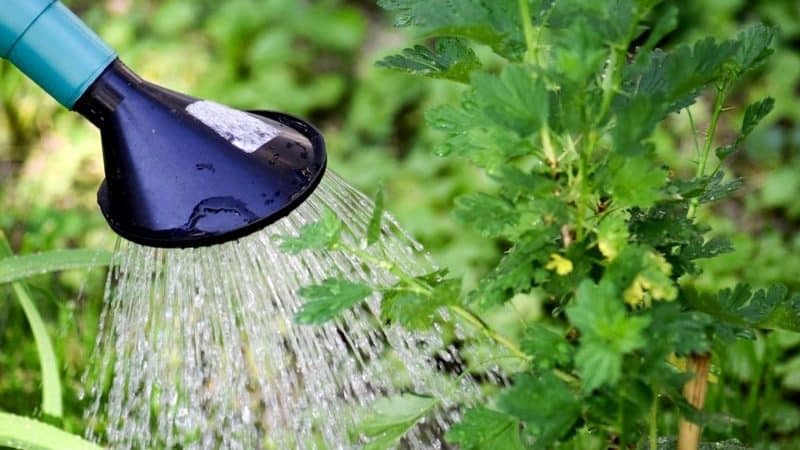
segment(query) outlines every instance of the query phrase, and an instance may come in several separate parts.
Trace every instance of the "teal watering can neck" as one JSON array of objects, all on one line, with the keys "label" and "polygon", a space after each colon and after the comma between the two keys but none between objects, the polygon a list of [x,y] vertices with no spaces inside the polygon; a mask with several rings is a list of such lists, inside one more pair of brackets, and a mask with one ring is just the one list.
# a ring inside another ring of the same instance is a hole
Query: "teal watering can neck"
[{"label": "teal watering can neck", "polygon": [[2,0],[0,11],[0,56],[7,59],[69,110],[103,72],[117,57],[115,52],[107,45],[75,15],[57,0]]}]

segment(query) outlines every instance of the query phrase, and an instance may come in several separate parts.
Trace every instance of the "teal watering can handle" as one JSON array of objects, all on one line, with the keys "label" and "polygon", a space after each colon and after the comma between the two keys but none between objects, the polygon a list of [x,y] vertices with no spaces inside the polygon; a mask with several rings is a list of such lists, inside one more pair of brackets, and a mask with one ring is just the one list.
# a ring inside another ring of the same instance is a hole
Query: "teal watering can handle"
[{"label": "teal watering can handle", "polygon": [[116,58],[115,52],[110,48],[74,14],[57,0],[0,0],[0,57],[8,59],[60,103],[70,109],[89,87]]}]

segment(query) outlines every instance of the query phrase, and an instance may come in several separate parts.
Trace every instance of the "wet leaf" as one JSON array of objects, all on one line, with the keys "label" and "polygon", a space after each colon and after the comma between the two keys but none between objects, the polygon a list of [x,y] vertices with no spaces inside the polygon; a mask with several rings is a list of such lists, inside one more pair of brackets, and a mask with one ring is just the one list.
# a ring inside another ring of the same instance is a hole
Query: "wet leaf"
[{"label": "wet leaf", "polygon": [[378,242],[381,238],[382,226],[382,221],[385,209],[384,200],[384,193],[383,188],[379,188],[374,199],[374,207],[370,222],[369,223],[367,233],[367,241],[368,245],[372,245]]},{"label": "wet leaf", "polygon": [[321,284],[303,287],[298,291],[299,295],[308,300],[295,316],[296,322],[304,324],[321,324],[333,319],[345,310],[351,308],[365,299],[373,292],[372,288],[360,283],[354,283],[346,280],[332,279],[327,279]]},{"label": "wet leaf", "polygon": [[401,54],[387,57],[377,63],[380,66],[432,78],[448,79],[461,82],[468,82],[471,72],[480,68],[481,64],[477,56],[465,40],[456,38],[442,38],[437,40],[433,48],[419,45],[404,50]]},{"label": "wet leaf", "polygon": [[418,421],[431,412],[437,403],[437,399],[411,394],[402,394],[391,397],[381,398],[372,404],[369,411],[357,426],[356,430],[369,438],[369,442],[364,446],[364,450],[374,450],[393,449],[397,443]]},{"label": "wet leaf", "polygon": [[520,421],[514,417],[482,406],[467,410],[462,421],[453,426],[446,435],[447,442],[458,444],[462,450],[525,450],[520,435]]},{"label": "wet leaf", "polygon": [[340,243],[342,228],[342,224],[340,220],[332,210],[326,209],[323,213],[319,221],[304,225],[300,230],[298,236],[281,236],[281,241],[280,248],[284,251],[291,254],[297,254],[306,250],[316,250],[331,249]]}]

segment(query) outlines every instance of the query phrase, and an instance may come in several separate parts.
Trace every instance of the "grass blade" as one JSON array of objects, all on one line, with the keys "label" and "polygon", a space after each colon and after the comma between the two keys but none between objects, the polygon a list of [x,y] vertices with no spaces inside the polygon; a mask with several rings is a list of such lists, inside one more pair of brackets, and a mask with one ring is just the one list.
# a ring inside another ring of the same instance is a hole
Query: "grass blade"
[{"label": "grass blade", "polygon": [[1,255],[7,257],[0,260],[0,284],[17,281],[38,274],[65,270],[107,266],[111,264],[112,253],[99,250],[74,249],[70,250],[62,250],[26,255]]},{"label": "grass blade", "polygon": [[50,425],[28,418],[0,412],[0,447],[5,447],[22,450],[103,450],[103,448],[80,437],[66,432]]},{"label": "grass blade", "polygon": [[[61,418],[63,414],[62,389],[57,360],[50,337],[43,320],[36,307],[26,286],[20,282],[13,282],[12,288],[23,310],[30,325],[37,349],[42,375],[42,409],[44,413],[54,417]],[[13,254],[4,234],[0,230],[0,257],[5,256],[7,261],[8,257]]]}]

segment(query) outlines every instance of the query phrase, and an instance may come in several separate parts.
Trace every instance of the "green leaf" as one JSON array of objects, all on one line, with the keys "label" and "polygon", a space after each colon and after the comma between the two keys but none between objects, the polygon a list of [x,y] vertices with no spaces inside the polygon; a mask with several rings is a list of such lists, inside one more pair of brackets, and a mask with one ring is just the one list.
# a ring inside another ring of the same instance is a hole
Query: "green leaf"
[{"label": "green leaf", "polygon": [[743,178],[737,178],[727,182],[723,182],[724,174],[721,170],[715,173],[709,180],[702,194],[699,198],[700,203],[708,203],[721,200],[730,196],[742,187],[744,183]]},{"label": "green leaf", "polygon": [[710,315],[719,321],[737,327],[765,329],[779,329],[800,332],[800,294],[790,295],[787,288],[782,285],[774,285],[754,292],[748,284],[739,284],[733,289],[723,289],[715,296],[700,294],[691,290],[687,290],[684,296],[687,303],[694,308]]},{"label": "green leaf", "polygon": [[104,450],[100,446],[47,424],[23,417],[7,413],[0,412],[0,447],[8,447],[21,450]]},{"label": "green leaf", "polygon": [[112,253],[98,250],[74,249],[70,250],[59,250],[42,253],[12,256],[0,259],[0,284],[16,281],[32,276],[45,273],[67,270],[107,266],[112,262]]},{"label": "green leaf", "polygon": [[542,369],[549,369],[559,366],[563,366],[567,364],[572,360],[573,352],[571,347],[564,335],[555,332],[539,324],[533,324],[526,329],[520,347],[525,353],[534,357],[534,363],[537,368]]},{"label": "green leaf", "polygon": [[465,223],[472,224],[484,237],[499,237],[504,235],[509,228],[513,228],[517,221],[519,215],[515,212],[511,203],[505,200],[485,193],[477,192],[456,198],[455,211],[455,216]]},{"label": "green leaf", "polygon": [[551,448],[550,445],[568,432],[579,418],[581,411],[580,402],[566,384],[550,372],[545,372],[540,375],[521,374],[515,377],[513,386],[503,391],[498,398],[498,406],[500,410],[516,417],[525,422],[526,426],[536,438],[536,448]]},{"label": "green leaf", "polygon": [[467,410],[461,422],[454,425],[445,436],[448,442],[459,445],[462,450],[525,450],[520,435],[520,422],[512,416],[480,406]]},{"label": "green leaf", "polygon": [[366,450],[380,450],[393,448],[402,437],[422,418],[431,412],[438,402],[434,398],[410,394],[403,394],[379,399],[371,406],[369,411],[355,429],[370,439],[369,443],[363,448]]},{"label": "green leaf", "polygon": [[636,94],[626,102],[621,102],[618,106],[626,109],[648,98],[652,110],[651,114],[629,114],[623,123],[626,127],[633,123],[643,123],[642,130],[651,130],[650,125],[660,121],[666,114],[680,110],[694,102],[694,98],[707,86],[725,76],[724,67],[734,59],[739,47],[734,41],[718,42],[710,37],[689,45],[682,45],[669,52],[658,50],[640,53],[635,64],[629,66],[625,75],[626,79],[625,83]]},{"label": "green leaf", "polygon": [[763,119],[774,109],[775,101],[773,97],[767,97],[767,98],[749,105],[746,109],[741,129],[741,134],[744,136],[748,136]]},{"label": "green leaf", "polygon": [[[42,376],[42,411],[46,414],[58,418],[63,416],[62,388],[58,361],[48,332],[45,324],[35,305],[29,290],[23,282],[12,282],[12,288],[24,312],[31,329],[37,349]],[[14,260],[12,250],[4,234],[0,230],[0,257],[4,257],[3,261]]]},{"label": "green leaf", "polygon": [[520,60],[525,50],[525,44],[519,24],[520,22],[517,2],[513,0],[494,0],[490,2],[479,0],[379,0],[378,4],[385,9],[396,13],[395,25],[400,26],[414,26],[427,36],[451,36],[467,38],[489,46],[500,55],[513,60]]},{"label": "green leaf", "polygon": [[468,98],[482,111],[485,116],[499,125],[516,132],[521,136],[525,136],[540,130],[547,120],[549,107],[549,95],[545,85],[528,67],[519,65],[510,65],[505,67],[499,75],[477,72],[472,77],[473,92]]},{"label": "green leaf", "polygon": [[720,160],[724,160],[730,156],[745,140],[762,120],[774,109],[775,101],[772,97],[768,97],[764,99],[748,106],[745,112],[740,133],[736,140],[732,143],[717,149],[716,154]]},{"label": "green leaf", "polygon": [[302,226],[297,237],[282,235],[280,248],[284,251],[291,254],[297,254],[306,250],[314,250],[331,249],[340,243],[342,228],[342,223],[335,213],[329,209],[325,209],[319,221]]},{"label": "green leaf", "polygon": [[581,332],[581,344],[575,358],[576,365],[583,381],[584,390],[588,392],[605,385],[615,385],[621,377],[623,356],[643,346],[646,342],[643,333],[650,321],[646,316],[634,316],[627,312],[619,292],[614,284],[605,280],[598,285],[587,279],[579,286],[574,303],[565,310],[571,323]]},{"label": "green leaf", "polygon": [[382,222],[385,209],[384,193],[383,188],[379,188],[375,196],[373,213],[367,229],[367,242],[370,246],[378,242],[381,238]]},{"label": "green leaf", "polygon": [[771,46],[777,31],[775,27],[766,26],[762,24],[754,24],[739,33],[736,40],[738,46],[735,58],[738,68],[740,74],[755,69],[765,62],[768,57],[773,53]]},{"label": "green leaf", "polygon": [[636,206],[645,208],[651,206],[664,197],[663,188],[668,180],[666,171],[654,164],[651,156],[644,155],[640,156],[631,156],[617,160],[616,164],[609,167],[609,177],[607,181],[607,190],[612,197],[615,205],[625,209]]},{"label": "green leaf", "polygon": [[461,283],[458,279],[450,279],[442,282],[435,287],[430,295],[423,292],[412,286],[399,285],[388,290],[384,293],[381,305],[381,315],[383,320],[401,324],[405,328],[415,330],[430,329],[436,321],[438,310],[444,306],[458,303]]},{"label": "green leaf", "polygon": [[[437,146],[435,151],[437,155],[442,156],[452,155],[464,158],[480,167],[491,169],[500,165],[514,158],[525,155],[529,150],[524,141],[513,131],[484,124],[473,128],[467,127],[450,133],[448,139]],[[456,113],[454,108],[448,107],[432,109],[426,116],[432,127],[443,129],[447,127],[455,129],[456,120],[469,120],[466,115],[460,112]],[[448,123],[449,119],[455,122]]]},{"label": "green leaf", "polygon": [[696,223],[687,217],[688,202],[678,202],[660,203],[645,211],[633,210],[629,224],[631,233],[636,241],[654,248],[661,254],[665,256],[672,267],[674,279],[686,273],[695,273],[699,272],[695,260],[703,258],[709,258],[732,251],[730,240],[720,237],[706,240],[705,235],[709,230],[707,226]]},{"label": "green leaf", "polygon": [[377,63],[380,66],[432,78],[445,79],[467,83],[470,78],[470,74],[481,67],[481,63],[476,54],[464,39],[452,38],[441,38],[436,41],[433,49],[420,45],[404,50],[401,55],[395,55],[385,58]]},{"label": "green leaf", "polygon": [[302,288],[298,291],[299,295],[308,300],[295,316],[296,322],[304,324],[321,324],[333,319],[343,311],[352,307],[364,300],[373,292],[372,288],[363,284],[355,283],[345,280],[329,278],[321,284],[308,286]]},{"label": "green leaf", "polygon": [[548,259],[553,245],[548,242],[548,237],[554,230],[543,230],[542,232],[530,233],[522,236],[511,250],[505,255],[494,269],[481,280],[477,289],[470,293],[468,297],[468,302],[482,309],[490,308],[504,303],[518,293],[530,290],[534,280],[538,267],[543,267]]}]

